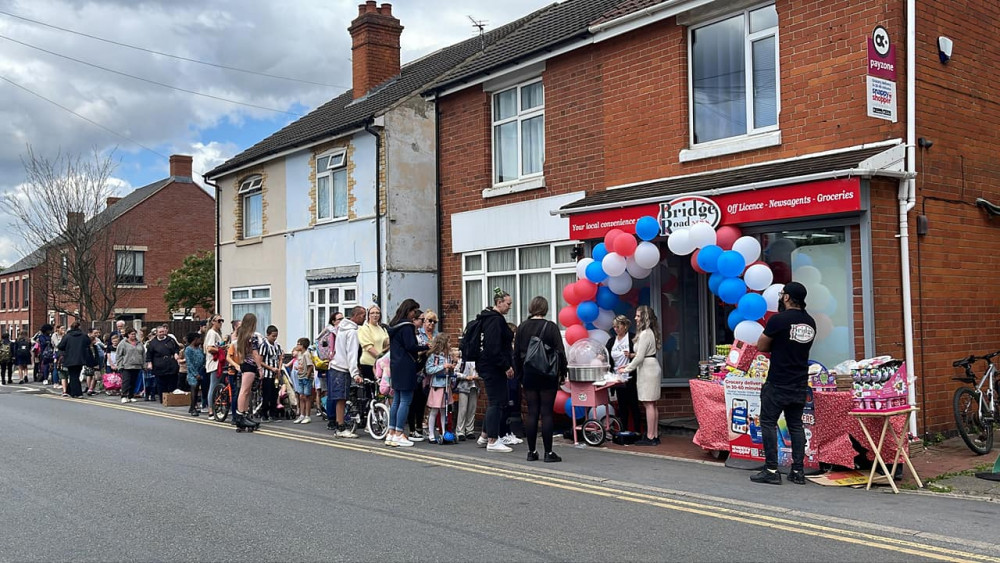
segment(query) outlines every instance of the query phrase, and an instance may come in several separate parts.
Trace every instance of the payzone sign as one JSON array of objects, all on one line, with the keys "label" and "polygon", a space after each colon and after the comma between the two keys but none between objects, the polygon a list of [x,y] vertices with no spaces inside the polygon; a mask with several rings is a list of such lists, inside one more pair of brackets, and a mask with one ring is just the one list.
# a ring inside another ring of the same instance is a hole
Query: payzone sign
[{"label": "payzone sign", "polygon": [[714,229],[718,226],[722,218],[722,214],[720,208],[713,200],[699,196],[684,196],[661,204],[659,213],[660,233],[664,237],[676,230],[688,228],[697,223],[702,222],[709,223]]}]

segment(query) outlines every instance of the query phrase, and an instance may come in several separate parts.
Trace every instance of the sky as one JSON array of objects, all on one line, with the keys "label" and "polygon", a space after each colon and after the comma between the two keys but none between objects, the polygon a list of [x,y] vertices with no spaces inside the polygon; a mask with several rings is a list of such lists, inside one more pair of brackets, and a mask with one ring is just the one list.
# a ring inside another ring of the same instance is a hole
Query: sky
[{"label": "sky", "polygon": [[[119,196],[169,175],[169,154],[193,155],[195,178],[325,102],[351,87],[350,39],[347,29],[363,0],[142,0],[0,0],[0,192],[25,191],[23,159],[29,145],[35,153],[52,159],[58,155],[87,155],[96,150],[119,161],[114,174]],[[493,29],[555,1],[551,0],[395,0],[391,9],[404,27],[401,38],[402,64],[477,34],[470,17]],[[8,266],[32,250],[17,235],[12,217],[0,208],[0,266]],[[111,42],[242,70],[230,70],[118,45]]]}]

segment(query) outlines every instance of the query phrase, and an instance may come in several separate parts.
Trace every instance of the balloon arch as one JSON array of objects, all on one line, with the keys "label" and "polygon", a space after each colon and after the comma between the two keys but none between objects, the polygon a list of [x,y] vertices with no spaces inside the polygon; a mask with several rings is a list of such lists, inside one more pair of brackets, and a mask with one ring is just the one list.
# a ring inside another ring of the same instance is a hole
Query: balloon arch
[{"label": "balloon arch", "polygon": [[[725,303],[736,307],[728,316],[728,325],[738,340],[755,343],[763,331],[763,321],[778,309],[778,297],[783,284],[773,284],[774,276],[769,265],[760,260],[762,247],[756,238],[743,235],[737,227],[723,226],[717,230],[707,223],[696,223],[689,228],[673,231],[666,241],[670,252],[679,256],[691,255],[691,265],[698,273],[709,274],[708,284],[710,291]],[[659,235],[659,223],[653,216],[643,216],[635,223],[634,234],[617,229],[611,229],[593,249],[591,257],[581,259],[576,266],[577,280],[563,287],[563,296],[568,305],[559,311],[558,319],[566,329],[566,340],[570,345],[597,332],[604,334],[612,327],[615,312],[622,304],[622,297],[632,290],[633,280],[645,279],[660,262],[660,249],[651,241]]]}]

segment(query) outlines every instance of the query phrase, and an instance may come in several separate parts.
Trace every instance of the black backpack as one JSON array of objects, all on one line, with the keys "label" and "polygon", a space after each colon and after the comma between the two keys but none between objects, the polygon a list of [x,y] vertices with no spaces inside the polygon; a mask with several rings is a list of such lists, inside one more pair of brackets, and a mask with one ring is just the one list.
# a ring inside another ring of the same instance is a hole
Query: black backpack
[{"label": "black backpack", "polygon": [[524,367],[538,374],[554,379],[558,377],[559,363],[559,358],[557,353],[538,336],[532,336],[528,345],[524,360]]},{"label": "black backpack", "polygon": [[461,342],[460,349],[463,361],[478,361],[482,355],[483,343],[483,320],[481,314],[468,323],[464,330]]}]

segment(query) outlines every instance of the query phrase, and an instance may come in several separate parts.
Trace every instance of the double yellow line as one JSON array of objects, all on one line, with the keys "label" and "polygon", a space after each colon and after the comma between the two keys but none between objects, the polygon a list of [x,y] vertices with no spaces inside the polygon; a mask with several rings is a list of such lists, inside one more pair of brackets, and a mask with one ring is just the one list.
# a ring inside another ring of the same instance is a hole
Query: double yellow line
[{"label": "double yellow line", "polygon": [[[360,443],[299,435],[262,429],[254,432],[261,435],[339,449],[373,454],[385,457],[430,464],[451,469],[512,480],[599,497],[609,498],[732,522],[784,531],[823,539],[875,548],[943,561],[979,561],[1000,563],[1000,558],[847,529],[836,528],[801,520],[795,520],[762,514],[748,514],[744,511],[710,504],[674,499],[617,488],[611,488],[554,476],[483,465],[424,453],[418,450],[402,450],[398,448],[386,448],[376,441],[377,446],[368,446]],[[87,401],[83,404],[140,413],[151,416],[222,428],[219,423],[197,418],[147,410],[136,406]],[[52,395],[40,395],[44,397],[80,404],[77,400],[56,397]]]}]

